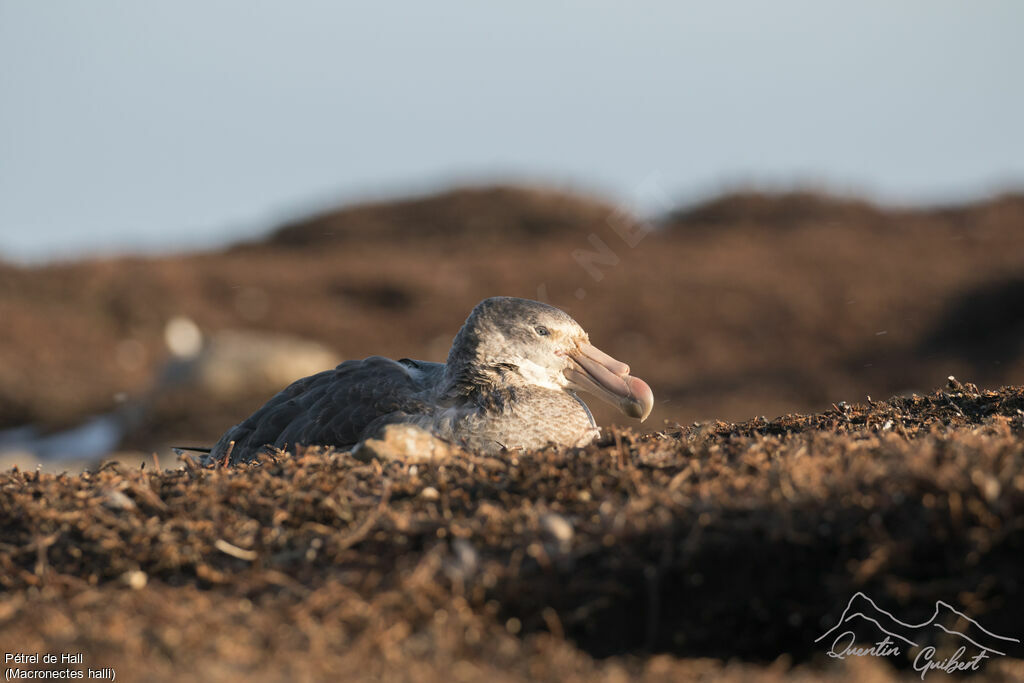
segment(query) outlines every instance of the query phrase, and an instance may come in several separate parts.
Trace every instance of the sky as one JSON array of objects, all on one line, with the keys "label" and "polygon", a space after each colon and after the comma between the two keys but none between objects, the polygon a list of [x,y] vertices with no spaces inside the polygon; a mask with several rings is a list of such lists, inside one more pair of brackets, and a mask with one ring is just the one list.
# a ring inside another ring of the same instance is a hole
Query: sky
[{"label": "sky", "polygon": [[201,248],[263,233],[280,222],[341,203],[499,181],[542,183],[605,195],[643,213],[653,213],[729,188],[818,186],[892,203],[943,203],[1024,187],[1023,2],[776,0],[772,2],[469,2],[348,3],[332,1],[176,0],[172,2],[0,0],[0,258],[28,263],[95,254]]}]

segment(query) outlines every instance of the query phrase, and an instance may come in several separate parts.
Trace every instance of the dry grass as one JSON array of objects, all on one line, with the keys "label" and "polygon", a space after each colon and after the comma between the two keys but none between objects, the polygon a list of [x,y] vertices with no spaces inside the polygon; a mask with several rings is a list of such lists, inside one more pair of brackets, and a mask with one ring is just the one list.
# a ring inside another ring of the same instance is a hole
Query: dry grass
[{"label": "dry grass", "polygon": [[[935,394],[833,408],[824,413],[737,424],[709,423],[642,436],[618,431],[583,451],[550,450],[498,458],[472,455],[420,465],[356,461],[349,454],[309,449],[296,457],[280,454],[248,468],[157,471],[110,465],[98,472],[74,477],[15,472],[0,475],[0,638],[8,649],[87,652],[87,664],[115,667],[121,680],[218,679],[311,680],[335,677],[400,680],[600,680],[649,679],[775,680],[793,676],[847,680],[887,679],[895,673],[877,660],[828,663],[814,642],[858,589],[910,617],[927,614],[936,599],[949,600],[996,632],[1018,635],[1023,601],[1019,573],[1024,525],[1024,388],[989,392],[954,385]],[[986,664],[986,677],[1010,680],[1023,674],[1019,660],[1007,657]]]}]

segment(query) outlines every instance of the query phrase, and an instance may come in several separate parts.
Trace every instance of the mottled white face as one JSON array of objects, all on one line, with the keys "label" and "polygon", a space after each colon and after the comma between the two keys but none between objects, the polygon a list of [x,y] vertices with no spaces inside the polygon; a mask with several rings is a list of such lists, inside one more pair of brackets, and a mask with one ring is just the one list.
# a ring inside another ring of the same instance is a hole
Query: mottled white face
[{"label": "mottled white face", "polygon": [[533,338],[525,343],[515,344],[510,348],[509,363],[518,367],[520,376],[530,384],[550,389],[569,389],[571,383],[564,372],[573,365],[571,354],[579,349],[580,345],[589,343],[587,335],[579,325],[570,319],[568,322],[557,320],[541,320],[532,322],[519,338],[528,337],[532,332]]},{"label": "mottled white face", "polygon": [[629,375],[629,367],[591,345],[587,334],[576,321],[559,309],[531,300],[500,297],[486,300],[476,307],[468,323],[478,327],[481,341],[479,351],[485,364],[514,367],[520,379],[529,385],[552,390],[581,391],[595,395],[615,405],[632,418],[645,419],[653,406],[653,395],[646,383]]}]

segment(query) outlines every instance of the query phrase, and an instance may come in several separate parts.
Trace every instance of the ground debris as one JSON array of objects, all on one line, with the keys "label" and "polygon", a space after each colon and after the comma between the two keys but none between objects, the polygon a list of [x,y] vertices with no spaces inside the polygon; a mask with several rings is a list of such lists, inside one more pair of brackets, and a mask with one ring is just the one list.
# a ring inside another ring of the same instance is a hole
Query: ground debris
[{"label": "ground debris", "polygon": [[[115,466],[75,477],[13,470],[0,474],[0,639],[25,651],[85,651],[96,666],[115,666],[123,680],[181,678],[317,679],[357,670],[366,678],[433,680],[618,680],[623,678],[752,680],[887,678],[892,672],[875,660],[822,669],[815,639],[857,590],[913,614],[941,599],[951,601],[996,632],[1018,635],[1024,604],[1019,568],[1024,530],[1024,387],[982,392],[950,381],[940,392],[881,401],[839,403],[821,414],[671,427],[646,436],[624,429],[585,449],[550,449],[495,458],[466,453],[426,460],[372,458],[314,448],[268,455],[250,465],[155,471]],[[991,675],[1018,676],[1019,661],[1007,658],[985,669]]]}]

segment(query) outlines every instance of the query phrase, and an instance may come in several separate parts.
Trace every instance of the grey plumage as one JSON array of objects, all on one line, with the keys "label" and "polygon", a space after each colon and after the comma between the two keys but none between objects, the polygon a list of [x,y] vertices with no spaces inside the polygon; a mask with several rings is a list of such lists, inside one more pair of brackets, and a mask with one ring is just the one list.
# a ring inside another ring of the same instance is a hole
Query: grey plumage
[{"label": "grey plumage", "polygon": [[337,368],[295,381],[245,420],[227,431],[212,449],[206,461],[223,462],[230,451],[230,463],[253,461],[266,447],[287,448],[297,445],[326,445],[346,449],[378,433],[386,424],[412,423],[443,439],[480,452],[497,453],[507,448],[539,448],[551,443],[573,446],[588,444],[600,433],[590,413],[575,391],[593,388],[567,378],[571,371],[594,366],[594,358],[607,363],[596,368],[598,391],[612,394],[610,400],[635,407],[631,415],[646,417],[654,398],[644,382],[628,376],[628,368],[589,345],[586,333],[572,318],[558,309],[538,302],[499,296],[478,303],[454,339],[446,364],[404,359],[397,361],[377,356],[343,362]]}]

